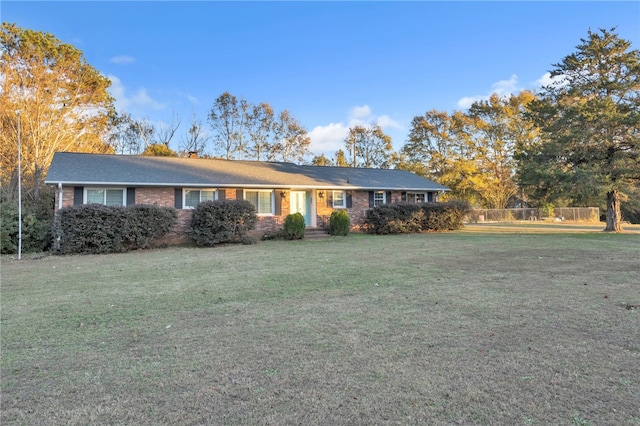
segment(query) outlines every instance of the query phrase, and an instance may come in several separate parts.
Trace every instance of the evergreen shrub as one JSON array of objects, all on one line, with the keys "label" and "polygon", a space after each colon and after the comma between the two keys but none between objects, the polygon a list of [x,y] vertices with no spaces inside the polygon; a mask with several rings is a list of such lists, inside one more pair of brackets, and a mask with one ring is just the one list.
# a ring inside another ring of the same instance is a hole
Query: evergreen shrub
[{"label": "evergreen shrub", "polygon": [[177,223],[177,212],[172,208],[140,205],[123,207],[119,206],[107,206],[96,204],[72,206],[64,208],[59,211],[57,222],[57,233],[59,237],[59,250],[61,254],[76,253],[113,253],[151,247],[154,239],[160,238],[169,233]]},{"label": "evergreen shrub", "polygon": [[243,242],[248,231],[255,228],[257,222],[257,218],[255,208],[249,201],[243,200],[219,200],[215,201],[207,201],[200,203],[193,211],[189,231],[190,238],[199,246],[213,246],[217,244],[232,242]]},{"label": "evergreen shrub", "polygon": [[364,224],[369,233],[378,234],[388,234],[413,233],[431,231],[442,231],[460,229],[463,225],[463,219],[471,210],[468,203],[460,201],[450,201],[452,202],[411,204],[407,203],[387,204],[376,207],[366,212]]},{"label": "evergreen shrub", "polygon": [[284,226],[284,230],[285,238],[291,240],[304,238],[305,230],[305,223],[303,215],[300,213],[294,213],[288,215],[285,219]]},{"label": "evergreen shrub", "polygon": [[330,235],[335,236],[347,236],[350,231],[350,218],[346,210],[335,210],[331,214],[329,222],[329,231]]}]

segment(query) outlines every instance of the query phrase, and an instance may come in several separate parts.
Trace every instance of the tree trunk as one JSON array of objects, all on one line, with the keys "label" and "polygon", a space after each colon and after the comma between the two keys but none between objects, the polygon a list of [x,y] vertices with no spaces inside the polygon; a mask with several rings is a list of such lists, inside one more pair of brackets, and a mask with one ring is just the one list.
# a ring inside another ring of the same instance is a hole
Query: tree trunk
[{"label": "tree trunk", "polygon": [[607,202],[606,225],[605,232],[622,232],[621,222],[620,199],[620,194],[618,189],[615,189],[607,193]]}]

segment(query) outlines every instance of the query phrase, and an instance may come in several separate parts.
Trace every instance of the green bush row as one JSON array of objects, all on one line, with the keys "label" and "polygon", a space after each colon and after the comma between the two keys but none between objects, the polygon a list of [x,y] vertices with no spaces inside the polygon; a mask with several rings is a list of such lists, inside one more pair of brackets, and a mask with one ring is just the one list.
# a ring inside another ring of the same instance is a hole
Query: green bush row
[{"label": "green bush row", "polygon": [[243,242],[248,231],[254,229],[256,225],[257,219],[255,208],[249,201],[243,200],[220,200],[216,201],[205,201],[198,205],[193,211],[189,231],[190,238],[199,246],[212,246],[216,244],[232,242]]},{"label": "green bush row", "polygon": [[173,229],[177,222],[177,214],[174,208],[142,205],[136,205],[124,207],[118,206],[107,206],[96,204],[72,206],[61,209],[58,216],[56,226],[59,239],[59,250],[61,254],[74,253],[108,253],[123,252],[135,249],[150,247],[155,239],[165,236]]},{"label": "green bush row", "polygon": [[366,213],[364,224],[367,232],[375,234],[386,234],[415,233],[429,231],[442,231],[460,229],[463,225],[463,217],[471,211],[470,207],[466,202],[452,201],[453,202],[411,204],[405,203],[387,204],[370,209]]}]

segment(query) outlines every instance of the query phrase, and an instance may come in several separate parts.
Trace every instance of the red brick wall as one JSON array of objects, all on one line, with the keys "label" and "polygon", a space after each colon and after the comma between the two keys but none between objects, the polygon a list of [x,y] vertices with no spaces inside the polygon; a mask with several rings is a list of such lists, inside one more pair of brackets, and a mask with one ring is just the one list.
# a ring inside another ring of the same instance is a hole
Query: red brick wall
[{"label": "red brick wall", "polygon": [[156,205],[162,207],[175,207],[175,188],[155,188],[141,187],[135,190],[135,204]]},{"label": "red brick wall", "polygon": [[[274,197],[281,202],[281,216],[258,216],[257,229],[251,234],[259,236],[265,233],[271,233],[282,229],[285,217],[290,213],[290,191],[275,190]],[[163,207],[175,207],[175,188],[160,188],[138,187],[135,192],[135,204],[144,204],[157,205]],[[352,202],[351,207],[346,209],[350,217],[353,231],[360,231],[363,224],[366,212],[369,208],[369,191],[347,191],[351,196]],[[165,239],[167,244],[184,242],[188,240],[187,231],[191,217],[191,209],[178,209],[178,222],[175,228]],[[315,202],[317,210],[317,226],[328,226],[328,220],[334,209],[327,201],[328,191],[324,190],[315,192]],[[62,202],[63,207],[72,206],[74,202],[74,186],[69,186],[63,187]],[[230,200],[236,199],[236,189],[225,189],[225,199]],[[387,202],[401,202],[401,191],[393,191],[391,197]],[[56,191],[56,210],[58,207],[59,191]],[[281,198],[281,191],[285,196]],[[322,192],[323,197],[318,196]]]}]

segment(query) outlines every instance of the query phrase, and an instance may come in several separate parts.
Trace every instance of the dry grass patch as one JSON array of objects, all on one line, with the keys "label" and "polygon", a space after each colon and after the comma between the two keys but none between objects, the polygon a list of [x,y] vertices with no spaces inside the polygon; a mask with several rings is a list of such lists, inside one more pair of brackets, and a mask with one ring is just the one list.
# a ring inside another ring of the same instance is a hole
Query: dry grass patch
[{"label": "dry grass patch", "polygon": [[640,310],[628,307],[640,304],[640,240],[637,235],[612,235],[600,233],[485,233],[468,230],[454,233],[380,237],[361,235],[312,241],[270,241],[251,246],[231,246],[208,249],[182,248],[100,256],[49,257],[19,262],[2,259],[2,424],[573,424],[640,424]]}]

